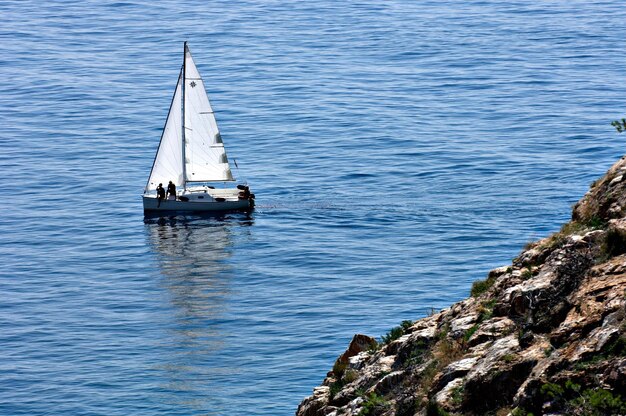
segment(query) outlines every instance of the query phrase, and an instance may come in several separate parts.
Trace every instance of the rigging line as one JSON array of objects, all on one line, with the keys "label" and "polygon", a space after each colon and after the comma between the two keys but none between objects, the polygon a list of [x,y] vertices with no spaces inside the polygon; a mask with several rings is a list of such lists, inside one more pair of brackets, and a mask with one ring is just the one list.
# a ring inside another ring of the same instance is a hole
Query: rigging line
[{"label": "rigging line", "polygon": [[246,185],[247,185],[247,181],[241,173],[239,169],[238,165],[235,158],[233,158],[233,162],[235,165],[237,172],[237,176],[241,178]]}]

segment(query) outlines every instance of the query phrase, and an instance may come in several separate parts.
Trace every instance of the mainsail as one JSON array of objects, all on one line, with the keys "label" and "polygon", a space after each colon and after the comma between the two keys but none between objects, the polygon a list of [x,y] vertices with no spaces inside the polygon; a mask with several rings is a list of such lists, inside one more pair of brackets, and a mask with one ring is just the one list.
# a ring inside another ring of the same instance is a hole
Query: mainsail
[{"label": "mainsail", "polygon": [[184,181],[183,174],[182,156],[181,133],[181,110],[181,92],[182,72],[181,70],[166,122],[162,134],[161,139],[146,188],[146,192],[154,191],[160,182],[166,185],[171,180],[177,187],[182,186]]},{"label": "mainsail", "polygon": [[200,182],[217,181],[232,181],[233,179],[229,164],[216,121],[205,88],[204,83],[196,67],[188,47],[185,44],[185,63],[184,67],[185,93],[184,112],[186,181]]},{"label": "mainsail", "polygon": [[[154,191],[159,183],[167,184],[170,180],[178,187],[184,187],[189,182],[234,181],[216,121],[201,77],[194,62],[188,47],[185,42],[184,64],[179,77],[159,146],[145,191]],[[184,120],[181,118],[184,108]]]}]

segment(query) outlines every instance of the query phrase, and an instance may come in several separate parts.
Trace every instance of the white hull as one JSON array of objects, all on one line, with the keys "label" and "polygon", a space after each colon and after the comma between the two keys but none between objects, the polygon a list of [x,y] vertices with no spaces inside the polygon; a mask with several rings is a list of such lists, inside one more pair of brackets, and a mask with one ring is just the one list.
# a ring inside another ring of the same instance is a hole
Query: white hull
[{"label": "white hull", "polygon": [[249,199],[219,201],[203,201],[191,200],[187,201],[173,200],[162,200],[159,205],[157,198],[153,196],[143,196],[143,203],[144,211],[171,211],[182,212],[219,212],[245,210],[253,208],[253,200]]}]

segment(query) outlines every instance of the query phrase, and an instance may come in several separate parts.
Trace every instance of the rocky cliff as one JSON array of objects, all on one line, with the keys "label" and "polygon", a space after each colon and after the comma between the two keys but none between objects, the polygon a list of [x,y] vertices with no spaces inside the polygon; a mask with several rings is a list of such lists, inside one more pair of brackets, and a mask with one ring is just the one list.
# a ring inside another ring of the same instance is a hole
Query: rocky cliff
[{"label": "rocky cliff", "polygon": [[470,298],[415,322],[406,321],[379,340],[363,335],[355,335],[346,352],[339,357],[323,382],[298,408],[297,416],[346,415],[616,415],[626,414],[626,160],[622,157],[587,193],[573,208],[572,220],[564,225],[559,232],[527,246],[511,265],[492,270],[484,280],[473,283]]}]

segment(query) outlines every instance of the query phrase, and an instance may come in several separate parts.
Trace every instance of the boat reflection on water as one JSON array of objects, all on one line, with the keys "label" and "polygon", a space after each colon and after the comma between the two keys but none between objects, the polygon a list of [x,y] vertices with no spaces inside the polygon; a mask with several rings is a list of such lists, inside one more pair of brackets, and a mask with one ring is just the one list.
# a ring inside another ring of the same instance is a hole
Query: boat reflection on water
[{"label": "boat reflection on water", "polygon": [[200,216],[146,217],[144,221],[148,239],[163,276],[161,283],[166,300],[164,307],[166,313],[162,339],[158,340],[159,348],[163,354],[157,369],[161,375],[159,382],[163,395],[161,405],[172,406],[181,411],[204,411],[219,408],[219,388],[215,383],[234,370],[224,367],[219,354],[224,347],[224,340],[232,329],[224,317],[231,295],[232,265],[228,262],[234,242],[249,232],[254,218],[242,212],[218,216]]}]

